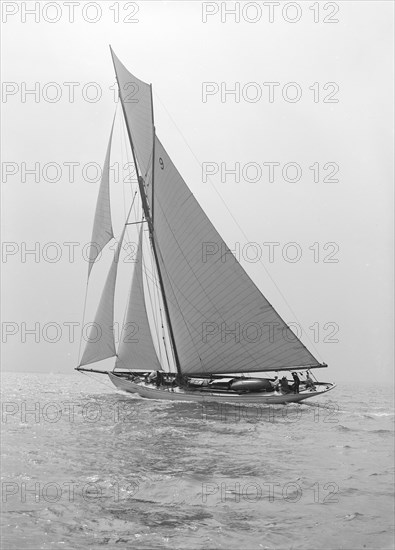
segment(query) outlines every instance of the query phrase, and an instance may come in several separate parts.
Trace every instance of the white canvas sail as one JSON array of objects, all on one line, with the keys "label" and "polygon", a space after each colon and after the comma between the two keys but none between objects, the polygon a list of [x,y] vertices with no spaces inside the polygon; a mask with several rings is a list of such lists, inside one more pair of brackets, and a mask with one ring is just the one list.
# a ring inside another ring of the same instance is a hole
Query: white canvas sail
[{"label": "white canvas sail", "polygon": [[130,73],[111,50],[121,98],[128,129],[132,139],[135,154],[140,169],[140,173],[145,183],[147,196],[150,193],[149,186],[150,173],[152,165],[153,137],[153,121],[150,85],[142,81]]},{"label": "white canvas sail", "polygon": [[114,323],[114,303],[115,287],[120,253],[125,232],[126,226],[125,225],[116,249],[113,260],[104,287],[95,318],[89,333],[83,355],[79,366],[81,366],[96,362],[116,355],[115,343],[113,327]]},{"label": "white canvas sail", "polygon": [[127,312],[122,332],[119,346],[117,359],[115,367],[125,369],[162,370],[154,347],[144,296],[143,270],[142,263],[142,246],[143,230],[140,229],[137,254],[134,268]]},{"label": "white canvas sail", "polygon": [[105,159],[97,202],[94,221],[91,242],[89,253],[88,278],[91,272],[92,267],[102,250],[110,240],[114,237],[111,218],[110,195],[109,187],[110,171],[110,157],[114,123],[113,121]]},{"label": "white canvas sail", "polygon": [[[300,366],[318,366],[319,362],[315,358],[292,332],[242,268],[232,254],[228,253],[224,262],[220,252],[226,250],[226,245],[192,194],[157,137],[155,144],[154,221],[155,238],[160,252],[161,268],[182,373],[226,373],[275,370]],[[204,254],[205,250],[218,250],[217,254]]]}]

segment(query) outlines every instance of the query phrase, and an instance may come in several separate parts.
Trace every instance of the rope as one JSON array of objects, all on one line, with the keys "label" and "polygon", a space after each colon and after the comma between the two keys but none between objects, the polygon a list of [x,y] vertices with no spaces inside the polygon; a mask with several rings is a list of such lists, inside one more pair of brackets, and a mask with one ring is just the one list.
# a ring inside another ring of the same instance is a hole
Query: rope
[{"label": "rope", "polygon": [[83,374],[84,374],[89,377],[89,376],[93,378],[96,381],[100,383],[110,389],[113,389],[113,386],[111,386],[105,383],[100,381],[100,380],[96,378],[91,374],[88,373],[84,371],[78,371]]},{"label": "rope", "polygon": [[77,364],[80,365],[80,362],[82,358],[81,355],[81,351],[83,335],[83,330],[86,311],[87,303],[88,290],[88,286],[89,280],[87,280],[85,290],[85,294],[83,312],[82,316],[81,329],[79,347],[78,353]]}]

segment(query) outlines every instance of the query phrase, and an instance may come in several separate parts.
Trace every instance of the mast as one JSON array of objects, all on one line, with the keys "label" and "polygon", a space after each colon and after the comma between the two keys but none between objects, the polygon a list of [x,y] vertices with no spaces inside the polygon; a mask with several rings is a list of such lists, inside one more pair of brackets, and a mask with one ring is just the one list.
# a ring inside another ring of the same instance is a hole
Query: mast
[{"label": "mast", "polygon": [[155,142],[156,130],[154,120],[153,96],[152,89],[152,85],[150,82],[150,88],[151,108],[151,112],[153,127],[153,137],[152,160],[152,173],[151,190],[152,188],[151,194],[152,198],[151,203],[151,214],[152,226],[154,222],[154,185],[155,163]]},{"label": "mast", "polygon": [[[182,374],[172,325],[166,296],[163,281],[160,264],[155,242],[154,226],[153,222],[154,216],[154,184],[155,162],[155,135],[154,114],[153,105],[152,84],[150,84],[152,117],[153,125],[153,138],[152,161],[152,179],[151,184],[152,190],[151,192],[152,196],[151,215],[147,211],[148,217],[149,233],[157,269],[166,318],[168,324],[174,356],[178,375]],[[140,193],[144,191],[142,188],[142,181],[139,180],[139,186],[141,182]],[[145,203],[147,204],[145,193],[144,192]]]},{"label": "mast", "polygon": [[[129,126],[127,120],[125,108],[121,93],[119,93],[119,97],[121,104],[131,148],[134,162],[144,214],[148,224],[150,240],[154,255],[155,262],[157,270],[162,298],[167,322],[178,375],[182,375],[174,334],[169,312],[158,255],[155,244],[155,240],[153,222],[153,218],[150,213],[149,207],[144,187],[144,181],[139,171],[134,146]],[[154,190],[155,140],[155,127],[153,123],[153,138],[152,161],[152,197]],[[119,82],[113,56],[113,52],[110,45],[111,53],[118,86],[119,88]],[[150,85],[151,97],[151,103],[152,119],[154,122],[153,110],[152,85]],[[153,203],[152,205],[152,216],[153,214]]]}]

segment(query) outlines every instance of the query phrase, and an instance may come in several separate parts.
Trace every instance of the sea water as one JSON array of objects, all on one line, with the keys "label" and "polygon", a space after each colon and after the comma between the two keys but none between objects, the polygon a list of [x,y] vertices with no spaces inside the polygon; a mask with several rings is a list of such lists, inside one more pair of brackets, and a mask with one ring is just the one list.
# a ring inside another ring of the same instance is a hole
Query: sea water
[{"label": "sea water", "polygon": [[393,431],[394,413],[391,387],[340,385],[328,394],[299,405],[260,406],[151,401],[116,391],[106,376],[7,373],[3,375],[2,400],[2,504],[3,508],[2,535],[4,549],[84,549],[88,548],[185,549],[387,549],[393,546]]}]

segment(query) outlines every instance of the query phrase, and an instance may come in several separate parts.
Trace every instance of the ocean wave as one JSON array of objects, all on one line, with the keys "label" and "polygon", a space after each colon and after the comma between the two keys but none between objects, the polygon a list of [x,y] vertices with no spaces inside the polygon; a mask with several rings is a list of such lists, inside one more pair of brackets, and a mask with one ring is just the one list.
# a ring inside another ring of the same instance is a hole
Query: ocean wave
[{"label": "ocean wave", "polygon": [[344,519],[347,521],[351,521],[355,519],[362,519],[364,516],[364,514],[357,512],[354,513],[345,515],[343,519]]},{"label": "ocean wave", "polygon": [[361,429],[356,428],[352,428],[345,426],[342,425],[342,424],[338,424],[340,425],[335,426],[336,429],[341,432],[352,432],[361,431]]}]

